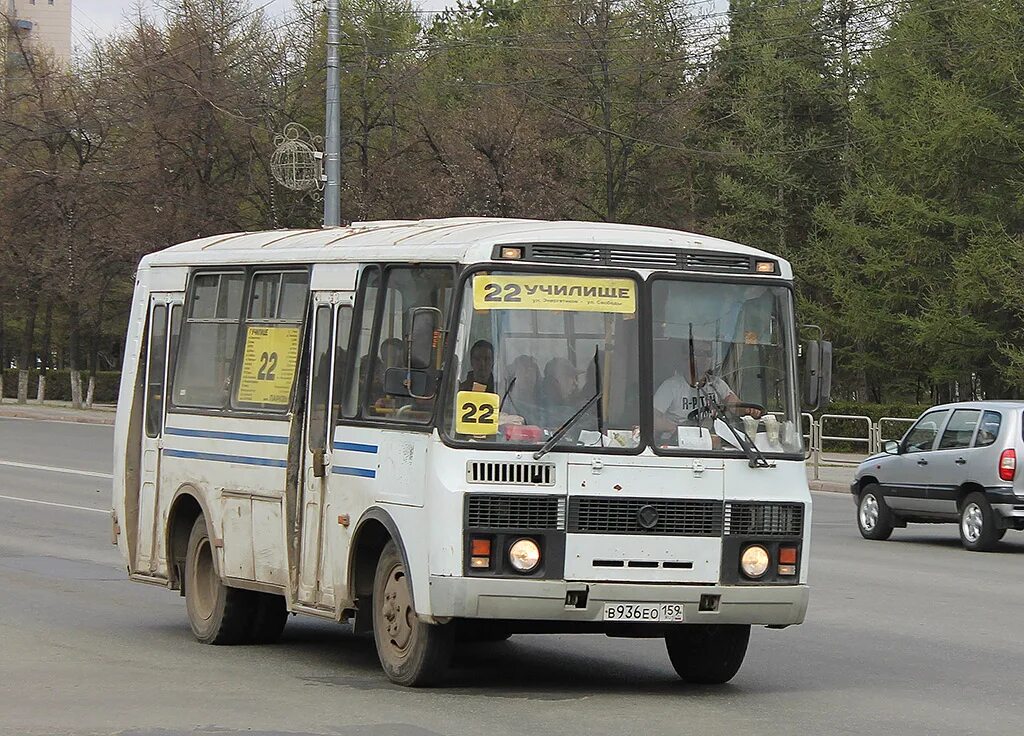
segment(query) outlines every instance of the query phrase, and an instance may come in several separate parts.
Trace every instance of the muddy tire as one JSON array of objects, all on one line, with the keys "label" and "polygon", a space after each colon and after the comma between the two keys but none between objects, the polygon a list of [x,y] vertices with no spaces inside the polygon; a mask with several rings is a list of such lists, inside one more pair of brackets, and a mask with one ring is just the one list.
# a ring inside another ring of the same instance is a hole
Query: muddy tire
[{"label": "muddy tire", "polygon": [[374,583],[372,604],[374,638],[381,666],[388,678],[396,684],[413,687],[422,687],[436,684],[444,678],[451,659],[455,632],[452,625],[427,624],[419,619],[414,610],[411,585],[404,564],[393,540],[385,546],[378,561]]},{"label": "muddy tire", "polygon": [[272,644],[278,641],[286,625],[289,615],[285,598],[280,595],[268,593],[255,593],[255,608],[250,635],[250,640],[256,644]]},{"label": "muddy tire", "polygon": [[202,643],[224,645],[247,643],[250,639],[255,607],[254,593],[225,586],[218,576],[214,561],[212,545],[204,517],[199,515],[194,524],[188,542],[185,567],[185,593],[187,614],[195,638]]}]

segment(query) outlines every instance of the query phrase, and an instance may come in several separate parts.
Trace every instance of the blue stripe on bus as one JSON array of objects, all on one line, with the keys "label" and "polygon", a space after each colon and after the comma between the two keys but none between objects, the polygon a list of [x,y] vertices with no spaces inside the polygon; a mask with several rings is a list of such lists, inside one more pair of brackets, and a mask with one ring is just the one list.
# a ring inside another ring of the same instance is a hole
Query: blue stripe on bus
[{"label": "blue stripe on bus", "polygon": [[339,442],[337,441],[333,443],[333,449],[375,454],[378,452],[378,446],[366,444],[347,442]]},{"label": "blue stripe on bus", "polygon": [[191,437],[233,440],[262,443],[288,445],[288,437],[241,433],[167,427],[165,430],[165,434]]},{"label": "blue stripe on bus", "polygon": [[164,456],[208,461],[280,468],[287,468],[286,460],[231,455],[215,453],[196,452],[171,449],[164,449]]},{"label": "blue stripe on bus", "polygon": [[370,478],[376,478],[376,470],[343,466],[334,466],[332,469],[332,473],[336,474]]}]

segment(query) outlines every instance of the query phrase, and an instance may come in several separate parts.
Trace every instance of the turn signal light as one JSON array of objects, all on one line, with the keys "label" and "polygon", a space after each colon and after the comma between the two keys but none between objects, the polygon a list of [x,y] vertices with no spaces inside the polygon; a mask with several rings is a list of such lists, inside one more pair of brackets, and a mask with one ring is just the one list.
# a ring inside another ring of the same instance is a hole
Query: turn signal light
[{"label": "turn signal light", "polygon": [[779,550],[779,563],[787,565],[795,565],[797,561],[797,547],[781,547]]},{"label": "turn signal light", "polygon": [[1016,466],[1016,453],[1014,449],[1007,449],[1002,452],[1000,457],[998,471],[1000,479],[1004,481],[1013,481],[1015,476]]},{"label": "turn signal light", "polygon": [[485,569],[490,567],[491,541],[489,538],[471,538],[471,552],[470,567],[476,569]]}]

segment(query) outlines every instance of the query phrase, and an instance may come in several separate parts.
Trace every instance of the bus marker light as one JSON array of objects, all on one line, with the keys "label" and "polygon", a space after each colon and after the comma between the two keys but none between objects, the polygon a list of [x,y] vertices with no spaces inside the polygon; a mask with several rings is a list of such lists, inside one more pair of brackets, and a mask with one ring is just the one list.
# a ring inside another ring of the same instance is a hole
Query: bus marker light
[{"label": "bus marker light", "polygon": [[522,247],[505,246],[500,249],[500,258],[505,259],[522,259],[524,255]]},{"label": "bus marker light", "polygon": [[778,567],[778,574],[781,576],[791,576],[796,574],[796,565],[786,565],[780,564]]},{"label": "bus marker light", "polygon": [[757,261],[755,265],[755,269],[757,273],[766,273],[771,274],[775,273],[775,262],[771,261]]}]

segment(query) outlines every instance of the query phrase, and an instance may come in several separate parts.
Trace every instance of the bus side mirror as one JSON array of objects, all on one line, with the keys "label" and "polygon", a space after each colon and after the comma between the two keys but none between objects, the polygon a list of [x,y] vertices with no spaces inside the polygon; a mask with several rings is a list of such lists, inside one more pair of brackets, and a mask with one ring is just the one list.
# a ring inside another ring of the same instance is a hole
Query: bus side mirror
[{"label": "bus side mirror", "polygon": [[433,307],[417,307],[410,310],[407,334],[407,342],[409,351],[407,365],[408,370],[423,370],[437,367],[437,358],[440,346],[442,316],[440,310]]},{"label": "bus side mirror", "polygon": [[832,343],[824,340],[817,340],[806,343],[804,371],[806,379],[804,402],[808,411],[813,412],[827,406],[830,400],[832,372]]},{"label": "bus side mirror", "polygon": [[385,371],[384,384],[384,391],[387,395],[420,399],[428,399],[433,398],[436,392],[436,379],[427,371],[423,370],[400,368],[390,368]]}]

